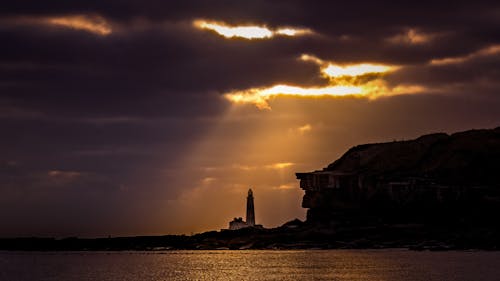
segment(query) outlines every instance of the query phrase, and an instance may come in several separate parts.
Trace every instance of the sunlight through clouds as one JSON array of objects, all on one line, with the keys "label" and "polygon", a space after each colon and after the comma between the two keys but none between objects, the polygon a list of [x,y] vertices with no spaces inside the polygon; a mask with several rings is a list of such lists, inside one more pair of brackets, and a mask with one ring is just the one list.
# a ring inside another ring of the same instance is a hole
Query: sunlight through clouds
[{"label": "sunlight through clouds", "polygon": [[271,169],[282,169],[293,166],[294,164],[295,163],[287,162],[279,162],[281,163],[276,163],[269,165],[266,166],[266,168]]},{"label": "sunlight through clouds", "polygon": [[255,105],[260,109],[271,109],[268,103],[268,99],[278,96],[312,97],[335,96],[344,96],[362,94],[362,88],[354,86],[334,86],[310,88],[286,85],[276,85],[268,88],[257,88],[241,91],[235,91],[225,94],[226,99],[234,103],[239,104],[251,103]]},{"label": "sunlight through clouds", "polygon": [[382,96],[386,96],[417,93],[423,91],[424,87],[417,85],[398,85],[391,87],[382,77],[389,73],[400,69],[400,66],[369,63],[349,64],[337,64],[329,61],[325,61],[312,55],[304,54],[299,57],[299,59],[306,62],[312,62],[320,68],[322,75],[330,81],[327,85],[319,86],[305,87],[280,84],[268,87],[262,87],[231,91],[223,95],[226,99],[235,104],[252,104],[261,110],[265,109],[270,110],[269,100],[277,97],[284,96],[310,98],[339,97],[350,96],[374,99]]},{"label": "sunlight through clouds", "polygon": [[267,39],[276,36],[298,36],[312,33],[310,29],[286,27],[286,28],[271,29],[264,25],[260,26],[254,25],[242,25],[236,26],[230,25],[226,23],[217,21],[196,20],[192,23],[196,28],[204,30],[209,30],[213,31],[222,36],[228,38],[232,38],[236,37],[248,39]]},{"label": "sunlight through clouds", "polygon": [[330,77],[355,76],[360,76],[365,74],[376,73],[384,73],[389,71],[393,68],[390,66],[364,63],[362,64],[350,65],[344,66],[340,65],[330,64],[321,70],[324,73]]},{"label": "sunlight through clouds", "polygon": [[289,162],[279,162],[270,164],[262,165],[249,165],[235,164],[230,167],[234,169],[245,171],[249,171],[261,169],[267,169],[278,170],[290,167],[294,165],[295,165],[295,163]]},{"label": "sunlight through clouds", "polygon": [[336,64],[332,62],[322,60],[312,55],[306,54],[300,55],[300,60],[313,63],[319,65],[322,73],[326,77],[332,78],[345,77],[353,77],[360,76],[368,74],[381,74],[391,72],[396,70],[400,67],[393,65],[375,64],[371,63],[351,64]]}]

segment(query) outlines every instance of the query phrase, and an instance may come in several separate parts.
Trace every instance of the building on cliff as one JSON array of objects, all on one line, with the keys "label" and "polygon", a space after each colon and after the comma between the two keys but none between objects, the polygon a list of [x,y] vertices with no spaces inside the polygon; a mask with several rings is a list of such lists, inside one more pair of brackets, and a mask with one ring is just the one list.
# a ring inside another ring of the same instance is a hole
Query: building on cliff
[{"label": "building on cliff", "polygon": [[229,229],[232,230],[236,230],[249,227],[253,227],[262,228],[262,225],[257,225],[256,226],[255,221],[254,198],[252,189],[249,189],[248,192],[247,200],[246,217],[246,221],[243,221],[242,217],[235,218],[230,222],[229,223]]}]

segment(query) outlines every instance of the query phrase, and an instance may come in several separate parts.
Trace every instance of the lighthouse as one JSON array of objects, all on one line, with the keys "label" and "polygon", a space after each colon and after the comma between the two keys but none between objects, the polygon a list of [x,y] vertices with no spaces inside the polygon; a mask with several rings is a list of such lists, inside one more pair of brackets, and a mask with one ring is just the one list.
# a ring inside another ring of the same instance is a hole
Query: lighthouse
[{"label": "lighthouse", "polygon": [[245,220],[244,222],[242,217],[236,217],[231,221],[229,223],[229,230],[236,230],[249,227],[260,229],[263,229],[263,226],[255,223],[254,199],[252,189],[250,189],[249,188],[247,197],[246,216],[246,222]]},{"label": "lighthouse", "polygon": [[246,218],[246,222],[248,226],[255,226],[255,220],[254,205],[254,201],[252,189],[249,189],[248,192],[247,201]]}]

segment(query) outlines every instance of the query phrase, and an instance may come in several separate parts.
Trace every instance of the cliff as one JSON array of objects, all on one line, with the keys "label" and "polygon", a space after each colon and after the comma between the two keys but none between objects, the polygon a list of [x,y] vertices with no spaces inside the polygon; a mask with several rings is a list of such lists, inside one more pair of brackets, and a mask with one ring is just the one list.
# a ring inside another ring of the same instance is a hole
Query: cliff
[{"label": "cliff", "polygon": [[306,173],[297,173],[301,188],[305,190],[302,207],[308,208],[308,222],[337,223],[343,220],[353,221],[353,217],[380,221],[419,222],[433,220],[463,220],[466,216],[469,220],[482,221],[486,213],[500,210],[500,127],[492,130],[472,130],[449,135],[442,133],[426,135],[413,140],[359,145],[350,149],[340,158],[322,170]]}]

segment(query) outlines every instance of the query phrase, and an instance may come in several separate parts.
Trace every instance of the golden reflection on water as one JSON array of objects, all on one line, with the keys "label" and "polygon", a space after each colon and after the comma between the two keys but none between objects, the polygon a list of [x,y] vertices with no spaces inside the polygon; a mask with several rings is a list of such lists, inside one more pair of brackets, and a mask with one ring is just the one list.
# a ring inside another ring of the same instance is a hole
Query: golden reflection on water
[{"label": "golden reflection on water", "polygon": [[170,280],[174,281],[187,280],[221,280],[225,281],[264,280],[321,280],[354,281],[358,280],[381,281],[397,280],[420,281],[440,281],[499,280],[500,272],[500,252],[415,252],[404,250],[298,250],[288,251],[258,250],[246,251],[178,251],[156,252],[60,252],[37,253],[29,252],[0,252],[0,280],[54,280],[113,280]]},{"label": "golden reflection on water", "polygon": [[458,252],[415,252],[403,250],[335,250],[331,251],[323,250],[294,250],[292,251],[207,251],[179,252],[179,275],[172,280],[305,280],[336,280],[340,281],[367,280],[374,281],[397,280],[423,281],[436,280],[497,280],[500,270],[496,269],[492,270],[491,265],[500,262],[500,253],[495,253],[490,256],[486,253]]},{"label": "golden reflection on water", "polygon": [[320,251],[244,251],[208,252],[202,254],[194,252],[195,259],[188,257],[189,264],[186,268],[186,280],[304,280],[389,280],[385,273],[391,266],[386,259],[375,259],[370,254],[364,255],[359,253],[347,251],[335,252],[318,250]]}]

